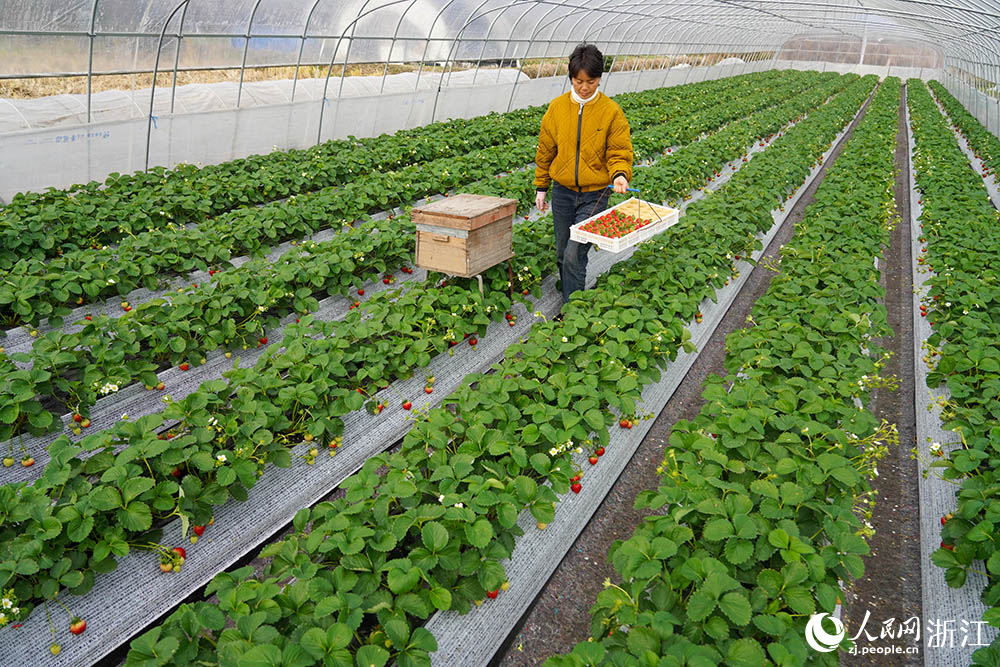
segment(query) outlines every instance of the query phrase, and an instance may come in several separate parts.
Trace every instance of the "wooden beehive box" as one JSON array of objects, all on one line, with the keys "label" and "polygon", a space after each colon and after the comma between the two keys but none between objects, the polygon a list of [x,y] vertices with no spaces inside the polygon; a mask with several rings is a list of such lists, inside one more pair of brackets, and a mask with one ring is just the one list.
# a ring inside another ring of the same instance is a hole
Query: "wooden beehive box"
[{"label": "wooden beehive box", "polygon": [[512,226],[517,200],[472,194],[458,194],[411,210],[411,220],[416,224],[416,266],[456,276],[471,277],[513,257],[512,246]]}]

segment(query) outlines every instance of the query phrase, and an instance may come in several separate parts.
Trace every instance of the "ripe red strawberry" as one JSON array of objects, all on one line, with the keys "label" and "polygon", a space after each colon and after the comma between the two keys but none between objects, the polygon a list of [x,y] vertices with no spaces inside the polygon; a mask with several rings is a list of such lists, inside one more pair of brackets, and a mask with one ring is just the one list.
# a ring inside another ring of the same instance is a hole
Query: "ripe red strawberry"
[{"label": "ripe red strawberry", "polygon": [[364,392],[362,388],[358,387],[356,391],[360,394],[364,395],[365,392]]},{"label": "ripe red strawberry", "polygon": [[387,278],[383,278],[383,283],[387,285],[390,284],[391,280],[389,277],[385,277]]},{"label": "ripe red strawberry", "polygon": [[431,394],[433,390],[433,388],[429,386],[426,386],[425,389],[425,393],[427,394]]},{"label": "ripe red strawberry", "polygon": [[82,415],[78,414],[74,414],[73,419],[76,423],[82,422],[83,418]]},{"label": "ripe red strawberry", "polygon": [[78,617],[72,617],[70,627],[70,632],[76,635],[83,633],[85,631],[87,626],[86,621]]},{"label": "ripe red strawberry", "polygon": [[[172,473],[171,473],[174,477],[179,479],[182,475],[182,472],[179,467],[175,467],[172,471]],[[160,439],[165,439],[165,435],[161,434],[157,437]]]},{"label": "ripe red strawberry", "polygon": [[359,289],[358,288],[357,293],[359,296],[363,296],[365,292],[365,290],[363,289]]},{"label": "ripe red strawberry", "polygon": [[524,289],[522,293],[523,295],[527,296],[529,294],[529,290],[528,289]]},{"label": "ripe red strawberry", "polygon": [[513,318],[512,314],[508,313],[505,314],[505,319],[509,321],[513,319]]},{"label": "ripe red strawberry", "polygon": [[162,390],[165,388],[165,384],[161,381],[156,385],[156,389],[158,390]]},{"label": "ripe red strawberry", "polygon": [[197,525],[193,526],[193,531],[198,537],[202,536],[205,530],[205,526],[201,525]]},{"label": "ripe red strawberry", "polygon": [[88,315],[86,315],[85,318],[88,321],[92,321],[92,316]]},{"label": "ripe red strawberry", "polygon": [[187,362],[184,362],[179,365],[179,369],[182,371],[186,371],[189,370],[190,366]]},{"label": "ripe red strawberry", "polygon": [[952,545],[946,544],[943,540],[940,544],[942,548],[952,551],[954,550],[954,546]]},{"label": "ripe red strawberry", "polygon": [[489,591],[488,590],[486,594],[489,599],[495,599],[498,597],[499,589],[496,590]]},{"label": "ripe red strawberry", "polygon": [[412,407],[412,403],[408,400],[407,400],[402,403],[403,410],[410,410]]},{"label": "ripe red strawberry", "polygon": [[171,550],[178,554],[182,559],[186,559],[186,550],[182,547],[175,547]]},{"label": "ripe red strawberry", "polygon": [[572,482],[576,482],[580,480],[581,478],[579,474],[577,474],[570,478],[571,483]]},{"label": "ripe red strawberry", "polygon": [[473,337],[469,339],[469,345],[471,346],[475,346],[477,343],[477,339],[474,337]]},{"label": "ripe red strawberry", "polygon": [[263,344],[267,344],[268,340],[269,339],[265,336],[259,339],[259,341],[263,346]]},{"label": "ripe red strawberry", "polygon": [[595,451],[595,452],[598,456],[602,456],[605,452],[605,448],[603,447],[598,447]]},{"label": "ripe red strawberry", "polygon": [[595,453],[595,455],[590,456],[588,460],[591,465],[596,465],[598,462],[598,457]]},{"label": "ripe red strawberry", "polygon": [[35,464],[35,459],[30,456],[26,456],[22,458],[21,463],[23,467],[30,467]]},{"label": "ripe red strawberry", "polygon": [[126,312],[127,312],[131,311],[132,307],[130,306],[126,306],[122,309]]},{"label": "ripe red strawberry", "polygon": [[582,485],[578,482],[576,482],[571,485],[571,489],[574,493],[578,494],[582,489]]},{"label": "ripe red strawberry", "polygon": [[449,346],[453,346],[457,345],[457,341],[453,340],[450,340],[449,342]]}]

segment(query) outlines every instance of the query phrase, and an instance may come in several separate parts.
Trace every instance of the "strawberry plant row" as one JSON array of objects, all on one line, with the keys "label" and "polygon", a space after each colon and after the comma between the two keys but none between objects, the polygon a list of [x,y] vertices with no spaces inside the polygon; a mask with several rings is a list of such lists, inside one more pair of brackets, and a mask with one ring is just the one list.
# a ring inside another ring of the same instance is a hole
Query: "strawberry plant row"
[{"label": "strawberry plant row", "polygon": [[[677,295],[677,285],[669,270],[648,272],[644,292],[620,290],[621,278],[600,281],[600,288],[577,294],[564,309],[564,321],[536,323],[528,340],[509,349],[507,357],[488,374],[474,374],[439,408],[418,419],[397,453],[377,456],[341,485],[347,496],[299,513],[294,535],[271,546],[261,554],[273,559],[262,581],[252,578],[250,568],[216,577],[207,592],[218,593],[221,604],[184,605],[163,625],[133,642],[129,663],[138,665],[154,648],[178,663],[199,659],[215,665],[257,660],[301,659],[303,663],[364,664],[427,664],[436,641],[420,624],[435,609],[465,610],[504,586],[503,565],[520,530],[515,522],[520,511],[527,508],[541,524],[550,521],[558,495],[569,490],[574,472],[567,453],[579,447],[598,447],[607,441],[607,428],[622,417],[635,414],[640,387],[652,380],[688,338],[673,309],[663,314],[649,301],[647,289]],[[782,139],[830,130],[825,138],[800,143],[824,148],[873,86],[872,78],[853,86]],[[275,630],[259,637],[247,631],[223,631],[228,617],[234,621],[246,615]],[[772,202],[783,200],[784,178],[772,180]],[[624,276],[644,265],[645,256],[627,261]],[[702,233],[694,245],[684,248],[689,258],[704,241]],[[695,308],[704,294],[692,289],[690,307]],[[811,165],[816,156],[810,152],[799,159]],[[742,243],[745,235],[737,233],[730,241]],[[294,572],[295,583],[280,586]]]},{"label": "strawberry plant row", "polygon": [[[8,270],[24,258],[43,260],[77,250],[102,247],[139,233],[159,229],[171,222],[180,226],[203,221],[228,211],[341,184],[375,172],[401,168],[417,162],[455,156],[533,134],[544,110],[543,106],[466,120],[459,119],[369,139],[333,141],[314,148],[254,156],[204,168],[184,164],[171,171],[160,168],[127,176],[112,174],[105,183],[92,182],[63,191],[17,195],[9,206],[0,209],[0,270]],[[641,115],[650,101],[693,98],[697,84],[644,94],[636,94],[621,102]],[[704,91],[711,94],[729,83],[714,83]],[[746,81],[767,80],[776,75],[746,77]],[[698,98],[689,101],[696,104],[709,104]]]},{"label": "strawberry plant row", "polygon": [[[934,273],[926,282],[931,286],[919,309],[935,332],[926,340],[927,386],[947,389],[949,397],[942,402],[942,430],[955,433],[956,442],[936,444],[931,453],[939,457],[930,467],[944,479],[956,484],[957,508],[941,527],[941,547],[932,554],[933,563],[944,569],[947,585],[961,589],[971,571],[978,571],[987,581],[980,597],[987,608],[982,620],[994,626],[1000,624],[1000,557],[995,546],[997,535],[996,507],[1000,507],[1000,461],[997,457],[997,420],[1000,415],[1000,273],[996,268],[996,255],[1000,248],[1000,217],[991,204],[981,176],[972,169],[922,81],[911,79],[908,83],[908,101],[915,147],[913,155],[914,176],[920,192],[920,241],[922,246],[917,263]],[[996,660],[1000,645],[997,641],[973,655],[974,659]]]},{"label": "strawberry plant row", "polygon": [[[176,296],[169,301],[155,300],[141,305],[119,319],[99,315],[82,322],[82,330],[72,332],[54,331],[40,337],[29,354],[14,354],[12,358],[48,373],[32,380],[74,413],[88,417],[90,408],[109,386],[122,388],[138,380],[150,387],[158,387],[156,372],[166,364],[197,364],[208,352],[221,346],[233,349],[259,344],[280,318],[291,312],[314,312],[318,298],[360,285],[369,272],[384,273],[401,265],[412,252],[413,229],[407,218],[392,221],[370,222],[321,244],[308,244],[309,250],[293,249],[272,266],[264,260],[255,260],[240,268],[216,275],[213,283]],[[21,432],[58,428],[60,421],[56,415],[21,413],[19,405],[30,400],[25,393],[19,400],[9,399],[0,408],[0,436],[6,429],[8,438]],[[723,151],[673,157],[671,193],[694,183],[684,172],[709,173],[726,159]],[[826,95],[813,91],[802,95],[796,109],[817,105]],[[779,123],[791,112],[785,107],[755,116],[769,116],[768,124]],[[522,197],[531,187],[524,173],[517,176],[515,189]],[[711,137],[713,146],[728,137],[731,144],[733,135],[725,133]],[[469,191],[487,193],[495,179],[487,178],[486,189],[474,187]],[[509,192],[508,179],[496,179],[502,190]],[[745,146],[757,135],[751,134],[738,140]],[[756,98],[746,98],[747,105],[756,105]],[[825,91],[838,84],[833,82],[818,90]],[[669,183],[661,177],[660,186]]]},{"label": "strawberry plant row", "polygon": [[930,81],[929,85],[935,98],[940,102],[949,116],[955,130],[960,131],[970,145],[979,164],[979,168],[983,178],[991,177],[995,183],[1000,172],[1000,140],[990,132],[953,96],[938,81]]},{"label": "strawberry plant row", "polygon": [[202,168],[187,164],[168,170],[159,167],[130,175],[112,174],[103,184],[96,181],[64,191],[51,191],[43,195],[19,194],[0,212],[0,270],[9,270],[18,262],[28,258],[39,261],[80,250],[111,244],[141,232],[161,229],[170,222],[180,226],[209,219],[227,211],[342,184],[377,171],[397,170],[410,164],[459,155],[510,141],[531,133],[539,123],[545,107],[534,107],[501,114],[494,113],[467,120],[460,119],[367,139],[349,139],[327,142],[311,149],[284,151],[249,157]]},{"label": "strawberry plant row", "polygon": [[840,157],[826,175],[793,238],[782,249],[781,272],[753,308],[752,325],[727,337],[726,376],[707,379],[700,416],[675,423],[660,467],[660,488],[639,494],[635,505],[655,511],[627,540],[615,543],[609,558],[625,584],[606,583],[591,611],[591,641],[578,643],[571,654],[549,658],[547,667],[641,663],[646,655],[669,656],[672,664],[735,665],[838,663],[836,655],[812,652],[803,641],[806,619],[818,609],[830,613],[838,602],[840,581],[861,576],[870,530],[855,514],[870,516],[873,495],[868,481],[895,430],[860,406],[877,383],[882,352],[871,340],[888,333],[878,270],[873,265],[897,220],[892,189],[900,91],[899,79],[885,81]]},{"label": "strawberry plant row", "polygon": [[[134,424],[123,424],[113,431],[84,438],[82,449],[65,442],[58,447],[54,445],[53,462],[46,470],[45,477],[32,489],[53,488],[51,481],[61,488],[72,487],[81,493],[88,492],[91,497],[102,492],[97,488],[90,488],[90,482],[81,488],[74,479],[61,479],[68,473],[75,473],[78,469],[86,475],[106,479],[109,487],[116,488],[122,484],[122,479],[111,473],[112,468],[128,468],[141,458],[147,470],[156,469],[158,477],[162,477],[169,488],[173,468],[182,473],[200,470],[217,479],[208,483],[207,487],[215,490],[198,495],[185,488],[183,513],[201,511],[194,508],[200,503],[207,500],[206,511],[211,512],[211,505],[228,493],[235,492],[237,497],[246,497],[237,479],[247,484],[247,474],[252,485],[254,469],[269,456],[268,450],[275,449],[272,461],[281,463],[288,458],[286,447],[290,441],[299,442],[304,438],[323,440],[335,436],[339,422],[336,411],[346,409],[357,409],[364,400],[361,394],[349,389],[330,389],[331,385],[344,386],[359,379],[376,384],[384,384],[384,367],[370,361],[372,354],[383,357],[396,353],[404,356],[408,353],[423,354],[429,344],[437,343],[436,339],[424,340],[428,332],[422,331],[414,345],[423,345],[422,349],[396,350],[390,348],[382,349],[386,338],[385,327],[380,325],[383,320],[397,326],[393,321],[393,313],[406,312],[427,301],[426,297],[414,298],[407,292],[394,304],[389,304],[389,299],[365,305],[371,310],[372,320],[362,321],[359,313],[345,326],[337,323],[319,325],[323,333],[333,333],[329,327],[338,328],[337,333],[325,339],[326,343],[313,341],[310,335],[300,334],[296,342],[304,346],[326,345],[333,344],[335,348],[349,351],[345,353],[337,352],[336,357],[345,365],[350,365],[358,337],[369,337],[366,363],[361,371],[342,373],[335,368],[341,364],[333,364],[332,373],[339,375],[339,380],[329,376],[331,369],[329,350],[324,351],[311,347],[295,353],[296,358],[302,357],[295,368],[321,368],[329,384],[323,387],[309,385],[304,389],[302,379],[292,371],[275,386],[273,376],[268,383],[270,397],[261,395],[257,400],[264,402],[279,399],[277,403],[285,403],[293,399],[298,403],[299,392],[309,392],[300,400],[312,402],[319,401],[318,396],[327,401],[322,405],[313,405],[308,408],[311,416],[307,417],[304,411],[297,412],[294,407],[290,413],[295,420],[303,419],[309,421],[309,428],[320,431],[304,434],[299,430],[302,425],[290,420],[288,415],[272,414],[279,419],[271,425],[267,421],[250,424],[243,422],[239,429],[251,428],[245,435],[261,431],[265,425],[270,429],[282,428],[290,433],[279,433],[277,437],[243,451],[221,450],[224,461],[210,455],[224,445],[200,438],[192,439],[190,433],[202,433],[204,425],[214,420],[217,428],[224,429],[225,435],[217,436],[228,441],[233,437],[242,442],[239,430],[229,433],[234,415],[241,415],[237,422],[248,414],[246,405],[228,404],[233,387],[223,390],[222,384],[206,387],[204,391],[217,392],[216,396],[192,395],[181,402],[168,406],[164,417],[182,421],[176,432],[185,434],[164,442],[156,438],[155,427],[162,421],[160,417],[145,418]],[[475,321],[466,321],[457,326],[454,321],[447,322],[453,330],[461,331],[482,323],[484,316],[482,312],[465,315],[473,310],[469,303],[468,288],[446,296],[452,299],[450,303],[444,305],[444,310],[452,309],[451,319],[460,311],[467,318],[471,317],[480,318]],[[247,370],[253,380],[241,381],[238,370],[228,375],[236,387],[234,401],[249,400],[257,390],[260,376],[258,371]],[[156,509],[167,512],[162,506],[166,498],[158,505],[152,500],[156,494],[151,486],[150,496],[134,498],[140,507],[144,504],[153,504]],[[104,450],[84,462],[72,458],[83,449]],[[439,308],[429,310],[436,318],[448,320],[448,315]],[[113,457],[111,448],[117,444],[128,445],[125,450]],[[542,224],[538,232],[546,243],[550,243],[546,228]],[[502,288],[506,288],[506,277],[502,273],[493,280],[500,282]],[[140,511],[135,520],[142,520],[141,526],[147,526],[145,512]],[[122,539],[115,542],[118,550],[127,549],[127,541]],[[327,359],[318,366],[309,366],[306,361]],[[192,455],[193,450],[202,449],[201,445],[207,445],[202,455]],[[125,508],[109,509],[120,520],[119,511]],[[97,535],[107,533],[94,528],[91,523],[91,530]],[[140,469],[130,469],[130,477],[140,473]],[[443,340],[455,340],[446,331]],[[203,413],[207,405],[210,416],[205,419]],[[291,339],[286,338],[285,345],[292,346]],[[367,387],[362,389],[364,394],[371,394]],[[546,249],[545,256],[551,255],[551,249]],[[205,520],[199,515],[194,521]],[[93,519],[97,515],[92,513],[89,518]],[[363,348],[367,341],[361,340]],[[95,461],[103,456],[104,461]],[[400,301],[405,301],[402,306],[398,305]],[[422,363],[418,355],[417,363]],[[282,365],[281,370],[288,368]]]}]

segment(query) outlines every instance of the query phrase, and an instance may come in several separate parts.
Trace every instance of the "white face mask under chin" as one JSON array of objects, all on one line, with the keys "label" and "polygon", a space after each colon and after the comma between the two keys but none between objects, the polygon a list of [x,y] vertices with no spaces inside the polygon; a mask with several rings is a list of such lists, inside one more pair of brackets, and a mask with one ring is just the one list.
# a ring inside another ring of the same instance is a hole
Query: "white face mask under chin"
[{"label": "white face mask under chin", "polygon": [[571,95],[574,102],[578,104],[585,104],[596,99],[598,92],[596,88],[591,96],[585,99],[580,97],[575,90],[571,88]]}]

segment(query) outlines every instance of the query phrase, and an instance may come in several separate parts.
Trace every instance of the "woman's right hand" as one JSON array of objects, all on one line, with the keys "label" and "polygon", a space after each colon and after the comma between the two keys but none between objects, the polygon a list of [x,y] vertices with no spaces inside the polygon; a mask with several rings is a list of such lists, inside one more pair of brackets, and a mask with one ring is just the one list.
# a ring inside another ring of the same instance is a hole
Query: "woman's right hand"
[{"label": "woman's right hand", "polygon": [[544,191],[538,191],[536,194],[536,207],[539,211],[544,212],[548,209],[548,205],[546,199],[547,193]]}]

